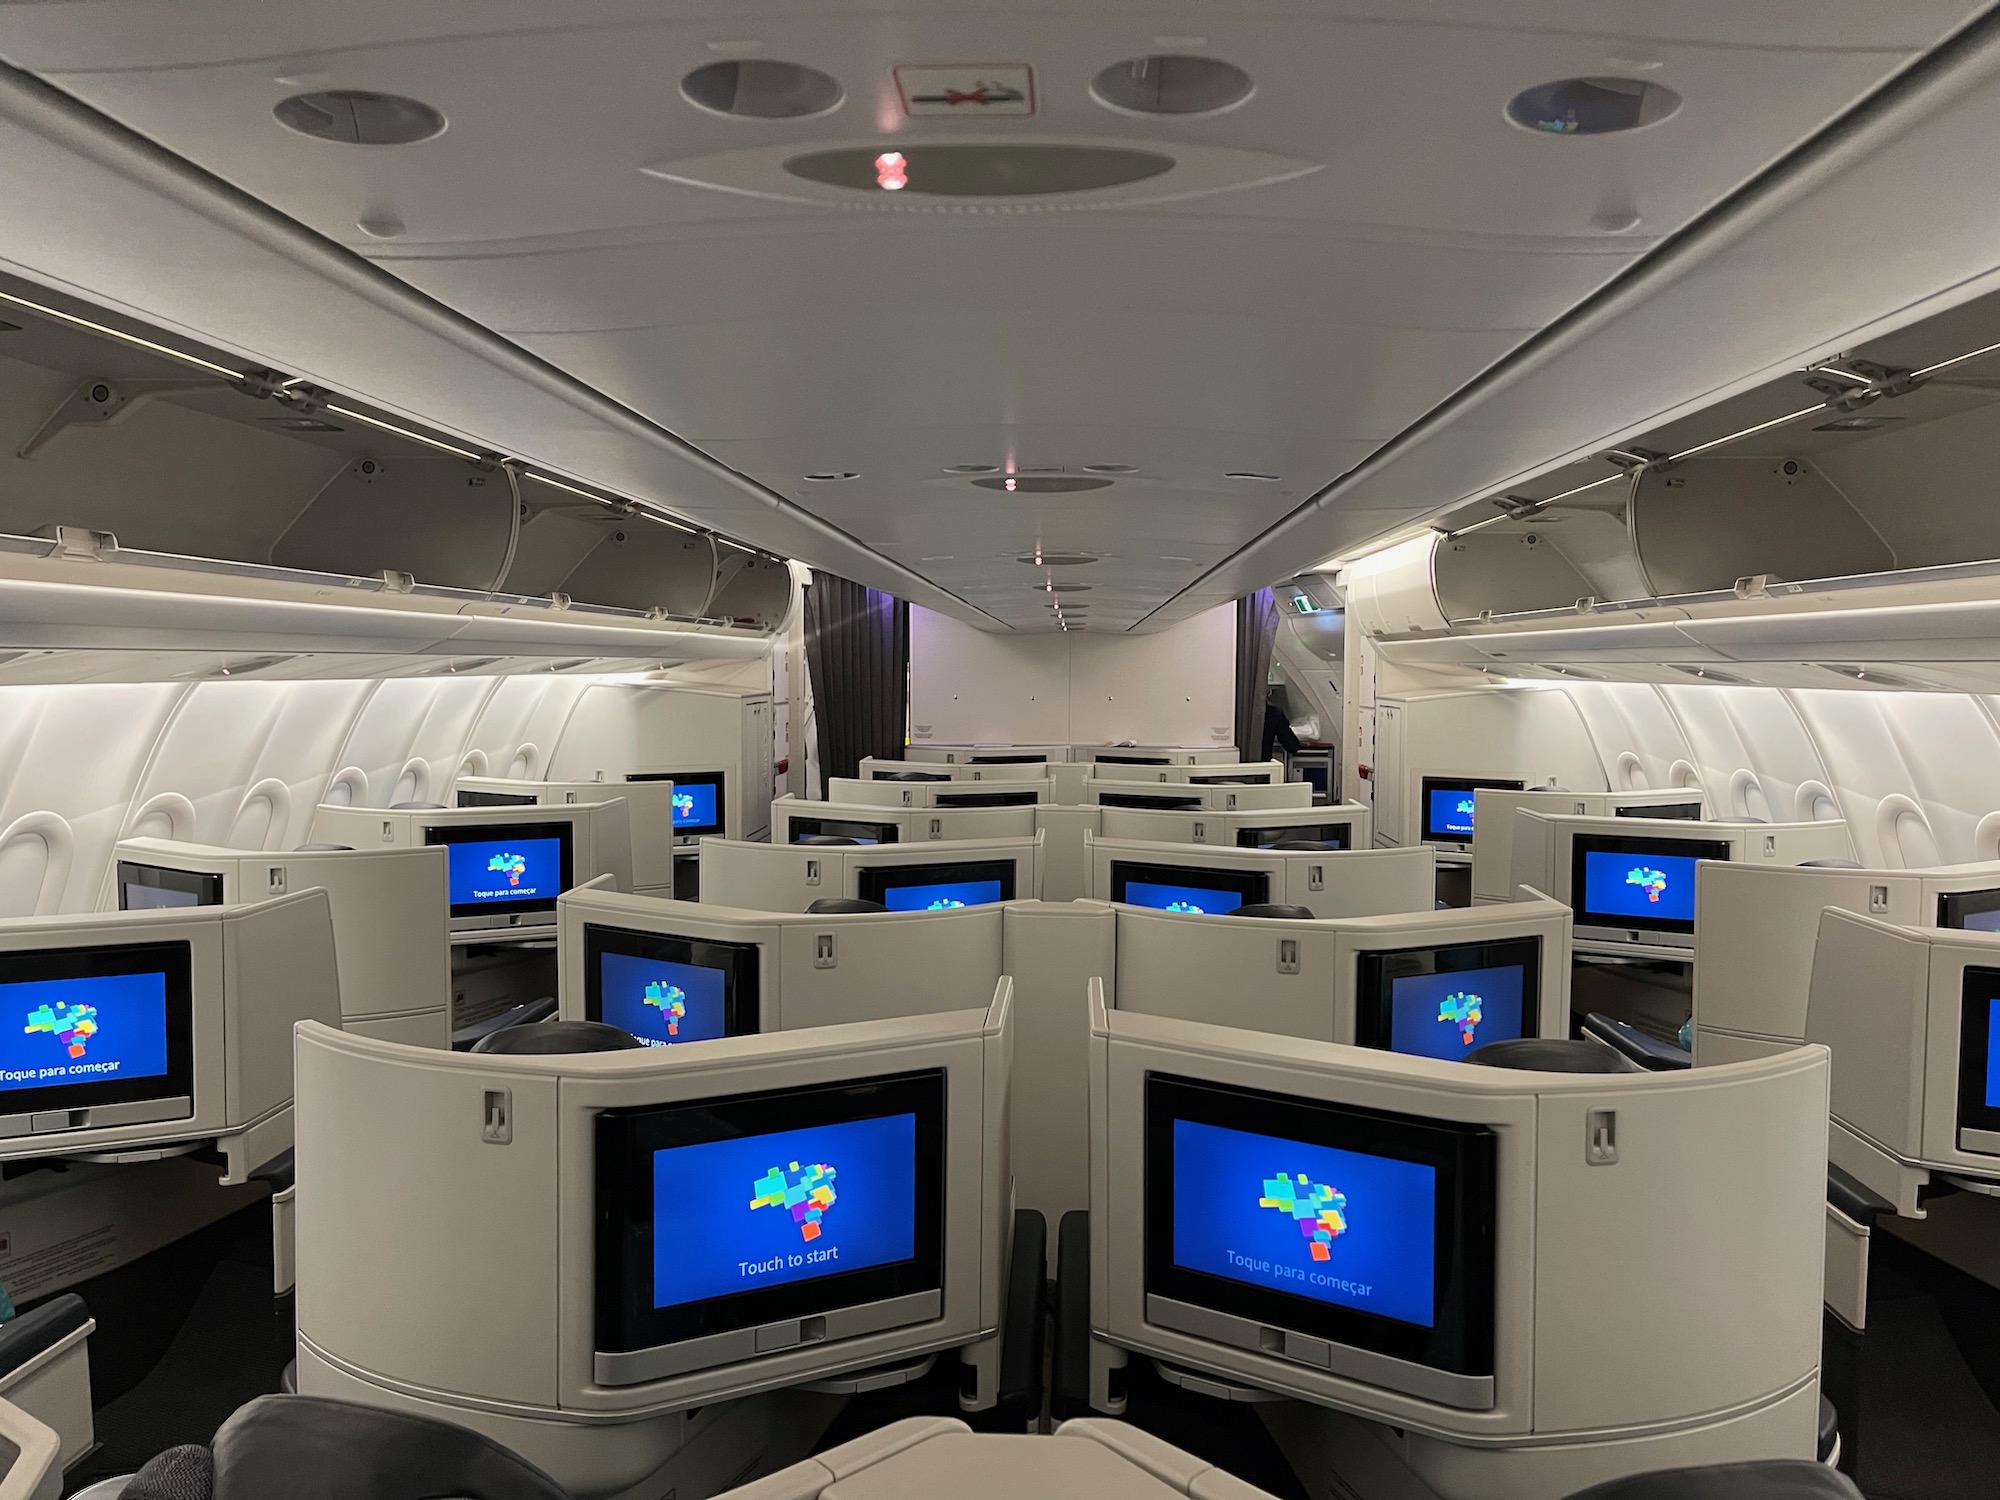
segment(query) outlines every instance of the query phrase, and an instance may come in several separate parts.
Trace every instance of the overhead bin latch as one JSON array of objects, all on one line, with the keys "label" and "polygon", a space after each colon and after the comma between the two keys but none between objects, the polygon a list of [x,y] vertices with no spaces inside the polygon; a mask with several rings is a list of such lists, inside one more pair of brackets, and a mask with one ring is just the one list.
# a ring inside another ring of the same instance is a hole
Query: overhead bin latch
[{"label": "overhead bin latch", "polygon": [[1811,367],[1805,372],[1804,383],[1827,399],[1829,409],[1844,413],[1852,413],[1880,399],[1897,397],[1908,393],[1926,382],[1909,369],[1885,366],[1871,361],[1852,359],[1835,359]]}]

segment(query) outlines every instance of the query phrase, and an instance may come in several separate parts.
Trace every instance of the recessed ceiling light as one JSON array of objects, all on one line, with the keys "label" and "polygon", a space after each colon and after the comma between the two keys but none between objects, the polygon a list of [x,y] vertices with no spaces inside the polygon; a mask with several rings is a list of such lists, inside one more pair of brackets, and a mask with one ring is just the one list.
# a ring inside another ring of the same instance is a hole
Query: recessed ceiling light
[{"label": "recessed ceiling light", "polygon": [[958,474],[985,474],[998,472],[999,466],[995,464],[970,463],[947,466],[944,472]]},{"label": "recessed ceiling light", "polygon": [[[901,150],[900,192],[920,196],[955,198],[1020,198],[1099,191],[1155,178],[1173,169],[1176,159],[1164,153],[1127,147],[1017,141],[912,143]],[[881,178],[880,152],[875,147],[838,147],[806,152],[783,161],[782,170],[796,178],[830,187],[862,191],[875,198],[887,184]]]},{"label": "recessed ceiling light", "polygon": [[1263,482],[1278,482],[1282,476],[1272,473],[1248,471],[1229,471],[1223,476],[1228,479]]},{"label": "recessed ceiling light", "polygon": [[980,477],[971,481],[974,486],[989,490],[1026,494],[1064,494],[1108,488],[1113,482],[1110,478],[1067,475],[1023,475]]},{"label": "recessed ceiling light", "polygon": [[443,113],[419,100],[398,95],[358,90],[337,89],[304,92],[282,99],[272,112],[279,123],[299,134],[337,143],[380,146],[411,144],[438,136],[448,124]]},{"label": "recessed ceiling light", "polygon": [[1137,465],[1114,463],[1100,463],[1083,465],[1085,472],[1103,474],[1127,474],[1136,472]]},{"label": "recessed ceiling light", "polygon": [[1526,89],[1509,101],[1504,112],[1511,123],[1536,133],[1563,136],[1601,135],[1635,130],[1664,122],[1678,112],[1683,102],[1679,93],[1663,85],[1640,79],[1604,76],[1561,79]]},{"label": "recessed ceiling light", "polygon": [[1245,70],[1211,57],[1170,54],[1157,54],[1123,60],[1100,71],[1091,82],[1090,94],[1099,105],[1120,113],[1179,116],[1213,114],[1234,108],[1249,99],[1255,87]]},{"label": "recessed ceiling light", "polygon": [[1090,584],[1075,582],[1055,582],[1051,581],[1031,586],[1037,592],[1064,594],[1087,591],[1094,587]]},{"label": "recessed ceiling light", "polygon": [[859,477],[858,472],[852,471],[824,471],[805,474],[804,479],[809,482],[820,483],[834,483],[851,481]]},{"label": "recessed ceiling light", "polygon": [[1050,567],[1061,567],[1091,564],[1099,560],[1096,555],[1078,551],[1064,551],[1038,548],[1017,556],[1016,560],[1024,565]]},{"label": "recessed ceiling light", "polygon": [[681,79],[680,93],[690,104],[709,113],[731,117],[758,119],[799,119],[830,113],[844,101],[844,91],[832,77],[814,68],[794,63],[760,59],[718,61],[692,70]]}]

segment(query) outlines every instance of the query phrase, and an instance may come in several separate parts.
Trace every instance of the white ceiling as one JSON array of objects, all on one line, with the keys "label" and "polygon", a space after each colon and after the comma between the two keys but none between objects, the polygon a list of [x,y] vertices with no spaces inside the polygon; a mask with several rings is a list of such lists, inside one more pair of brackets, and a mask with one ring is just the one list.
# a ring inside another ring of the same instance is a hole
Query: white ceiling
[{"label": "white ceiling", "polygon": [[[692,455],[513,369],[274,235],[226,225],[201,183],[136,181],[132,149],[0,88],[0,259],[437,423],[990,627],[1049,628],[1039,570],[1012,560],[1033,547],[1095,551],[1105,560],[1058,576],[1088,583],[1092,630],[1159,623],[1313,564],[1336,546],[1438,508],[1519,467],[1519,432],[1540,446],[1530,463],[1751,373],[1774,353],[1664,373],[1621,411],[1538,413],[1506,443],[1472,423],[1469,453],[1413,483],[1362,485],[1258,538],[1707,207],[1821,128],[1977,9],[1971,0],[1417,0],[995,5],[715,0],[697,16],[662,16],[658,0],[473,0],[277,6],[255,0],[102,0],[0,7],[0,54],[693,445]],[[1142,206],[999,215],[872,213],[708,191],[641,171],[754,147],[970,137],[1220,148],[1317,166],[1287,181]],[[1501,107],[1524,86],[1607,71],[1668,83],[1687,105],[1662,126],[1601,141],[1532,135],[1504,123]],[[1257,92],[1231,113],[1183,121],[1114,115],[1089,100],[1089,77],[1118,58],[1193,49],[1247,69]],[[799,60],[840,79],[849,97],[835,114],[802,123],[723,120],[686,105],[675,84],[688,69],[729,55]],[[269,110],[299,86],[366,88],[421,97],[452,122],[436,140],[401,148],[347,148],[288,134]],[[1041,110],[1030,120],[911,122],[900,117],[891,67],[972,58],[1033,64]],[[943,468],[975,461],[1025,467],[1136,464],[1107,491],[1033,499],[981,491]],[[1629,208],[1639,228],[1609,235],[1593,219]],[[359,231],[362,219],[406,225],[389,241]],[[145,194],[158,201],[157,234],[139,232]],[[1737,292],[1788,300],[1782,277]],[[808,484],[806,472],[852,470],[851,483]],[[1277,483],[1224,479],[1235,469],[1279,474]]]}]

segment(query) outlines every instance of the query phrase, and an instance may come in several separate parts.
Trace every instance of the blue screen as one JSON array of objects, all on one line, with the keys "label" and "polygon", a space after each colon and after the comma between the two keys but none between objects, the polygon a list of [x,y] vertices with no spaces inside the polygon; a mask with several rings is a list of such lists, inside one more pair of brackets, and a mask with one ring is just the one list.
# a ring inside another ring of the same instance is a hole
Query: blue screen
[{"label": "blue screen", "polygon": [[1432,789],[1429,793],[1429,825],[1435,834],[1472,836],[1474,830],[1474,793],[1469,790],[1448,790]]},{"label": "blue screen", "polygon": [[1129,904],[1175,912],[1195,912],[1218,914],[1232,911],[1242,904],[1242,896],[1236,892],[1132,880],[1127,883],[1123,900]]},{"label": "blue screen", "polygon": [[724,972],[718,969],[607,952],[600,957],[602,1019],[629,1032],[649,1047],[724,1037],[726,1020]]},{"label": "blue screen", "polygon": [[1989,1000],[1988,1051],[1986,1070],[1985,1101],[1989,1108],[2000,1108],[2000,998]]},{"label": "blue screen", "polygon": [[1698,861],[1690,856],[1621,853],[1598,850],[1585,850],[1584,910],[1587,914],[1638,917],[1692,922],[1695,914],[1695,868]]},{"label": "blue screen", "polygon": [[719,823],[716,804],[718,787],[711,783],[696,783],[684,785],[676,783],[672,796],[674,828],[679,829],[690,827],[712,827]]},{"label": "blue screen", "polygon": [[995,903],[1001,900],[1001,882],[996,879],[988,880],[887,887],[883,894],[883,901],[890,911],[940,910]]},{"label": "blue screen", "polygon": [[1963,922],[1963,930],[1973,931],[2000,932],[2000,908],[1995,910],[1966,913]]},{"label": "blue screen", "polygon": [[654,1153],[654,1305],[666,1307],[907,1260],[915,1256],[916,1180],[916,1115],[908,1113],[659,1150]]},{"label": "blue screen", "polygon": [[168,1072],[166,977],[161,972],[21,982],[0,986],[0,1091],[160,1076]]},{"label": "blue screen", "polygon": [[560,840],[542,838],[521,840],[448,843],[449,900],[452,905],[504,905],[518,901],[555,899],[560,893]]},{"label": "blue screen", "polygon": [[1523,1033],[1523,969],[1516,965],[1402,977],[1391,980],[1390,1048],[1397,1053],[1455,1061],[1486,1042],[1519,1038]]},{"label": "blue screen", "polygon": [[1177,1266],[1426,1327],[1434,1325],[1435,1170],[1430,1166],[1179,1119],[1173,1121],[1173,1260]]}]

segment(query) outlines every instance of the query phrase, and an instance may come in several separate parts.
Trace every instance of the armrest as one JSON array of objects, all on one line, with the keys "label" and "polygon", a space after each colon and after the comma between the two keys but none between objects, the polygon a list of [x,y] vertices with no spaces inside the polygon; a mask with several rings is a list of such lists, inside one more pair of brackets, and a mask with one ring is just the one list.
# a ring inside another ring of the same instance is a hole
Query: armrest
[{"label": "armrest", "polygon": [[1090,1240],[1088,1211],[1074,1210],[1064,1214],[1058,1228],[1057,1273],[1055,1287],[1055,1341],[1051,1411],[1056,1420],[1090,1415]]},{"label": "armrest", "polygon": [[1692,1053],[1678,1046],[1655,1038],[1625,1022],[1594,1011],[1586,1017],[1582,1028],[1587,1035],[1609,1046],[1649,1071],[1669,1071],[1691,1068]]},{"label": "armrest", "polygon": [[998,1398],[1001,1404],[1023,1406],[1032,1417],[1040,1415],[1047,1298],[1047,1227],[1045,1217],[1036,1210],[1018,1210],[1015,1215],[1002,1346]]},{"label": "armrest", "polygon": [[558,1002],[555,996],[545,996],[510,1008],[482,1020],[454,1030],[451,1041],[452,1050],[467,1051],[486,1036],[517,1026],[536,1023],[546,1019],[555,1013]]},{"label": "armrest", "polygon": [[1895,1205],[1878,1194],[1840,1167],[1829,1163],[1827,1170],[1827,1203],[1849,1219],[1871,1229],[1878,1215],[1895,1212]]},{"label": "armrest", "polygon": [[82,1297],[74,1293],[64,1293],[0,1326],[0,1383],[4,1381],[35,1358],[51,1349],[73,1334],[86,1329],[90,1323],[90,1315]]},{"label": "armrest", "polygon": [[274,1195],[292,1187],[295,1183],[295,1148],[289,1147],[263,1165],[250,1173],[250,1180],[266,1183]]}]

